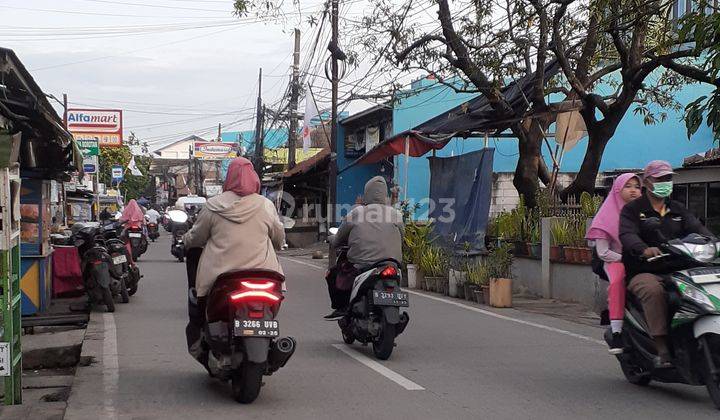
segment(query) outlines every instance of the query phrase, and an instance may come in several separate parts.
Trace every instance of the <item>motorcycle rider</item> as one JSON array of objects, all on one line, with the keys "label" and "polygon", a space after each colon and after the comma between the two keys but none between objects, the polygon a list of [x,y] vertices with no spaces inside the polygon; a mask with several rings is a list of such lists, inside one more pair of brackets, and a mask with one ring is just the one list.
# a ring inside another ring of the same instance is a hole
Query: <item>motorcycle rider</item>
[{"label": "motorcycle rider", "polygon": [[[666,296],[661,275],[673,270],[662,260],[648,262],[647,259],[663,255],[659,247],[671,239],[680,238],[692,233],[713,237],[712,233],[687,209],[679,202],[670,200],[673,185],[672,178],[674,172],[667,161],[656,160],[648,163],[644,170],[643,179],[644,194],[636,200],[625,205],[620,215],[620,238],[623,248],[623,261],[629,281],[627,290],[640,300],[648,326],[649,333],[654,339],[658,355],[655,360],[656,367],[671,367],[671,357],[668,345],[668,310]],[[659,227],[649,227],[646,223],[650,218],[659,221]]]},{"label": "motorcycle rider", "polygon": [[[387,183],[382,176],[376,176],[368,181],[365,186],[362,205],[357,206],[346,216],[332,242],[333,247],[349,246],[347,257],[357,273],[343,273],[352,277],[363,269],[390,258],[402,263],[402,241],[404,229],[402,214],[390,205],[390,200]],[[328,289],[334,311],[323,318],[330,320],[341,318],[346,314],[351,292],[338,289],[334,279],[328,279]]]},{"label": "motorcycle rider", "polygon": [[151,207],[145,214],[146,220],[147,218],[148,223],[152,223],[157,224],[160,217],[160,213],[154,208]]},{"label": "motorcycle rider", "polygon": [[192,248],[204,248],[196,270],[188,264],[188,278],[190,290],[190,320],[186,332],[190,353],[202,363],[206,364],[207,354],[199,348],[200,332],[204,318],[205,299],[218,276],[223,273],[240,269],[261,269],[270,270],[284,274],[275,251],[282,246],[285,236],[284,229],[273,203],[265,197],[259,194],[261,183],[250,161],[239,156],[230,163],[223,187],[223,193],[211,198],[200,212],[191,230],[184,235],[185,248],[190,252],[197,252]]}]

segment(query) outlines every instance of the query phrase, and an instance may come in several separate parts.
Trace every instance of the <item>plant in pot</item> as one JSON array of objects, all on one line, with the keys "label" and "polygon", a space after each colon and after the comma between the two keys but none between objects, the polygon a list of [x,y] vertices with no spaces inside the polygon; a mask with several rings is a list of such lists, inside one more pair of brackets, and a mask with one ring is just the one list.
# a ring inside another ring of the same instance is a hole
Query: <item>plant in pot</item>
[{"label": "plant in pot", "polygon": [[405,233],[403,239],[403,260],[407,263],[408,279],[408,287],[424,289],[423,274],[419,267],[420,262],[426,249],[430,244],[430,237],[432,225],[430,223],[422,224],[412,221],[405,226]]},{"label": "plant in pot", "polygon": [[534,258],[540,258],[542,253],[541,236],[541,232],[540,219],[537,217],[533,217],[529,226],[529,244],[528,244],[530,256]]},{"label": "plant in pot", "polygon": [[512,271],[513,255],[507,247],[500,247],[495,249],[488,255],[487,262],[489,282],[489,296],[485,298],[485,301],[492,306],[497,307],[512,307]]},{"label": "plant in pot", "polygon": [[487,277],[486,272],[486,268],[484,264],[475,262],[476,263],[469,263],[466,268],[467,276],[467,281],[465,284],[465,296],[466,300],[477,302],[478,301],[476,292],[481,291],[481,287],[484,282],[486,282]]},{"label": "plant in pot", "polygon": [[550,260],[554,262],[560,262],[565,260],[564,255],[564,248],[569,245],[569,235],[570,225],[566,219],[558,219],[553,221],[550,227],[551,238],[550,255]]},{"label": "plant in pot", "polygon": [[426,286],[427,290],[435,292],[439,291],[447,281],[445,277],[447,274],[447,260],[442,249],[436,246],[428,246],[424,251],[421,257],[420,264],[420,270],[424,272]]}]

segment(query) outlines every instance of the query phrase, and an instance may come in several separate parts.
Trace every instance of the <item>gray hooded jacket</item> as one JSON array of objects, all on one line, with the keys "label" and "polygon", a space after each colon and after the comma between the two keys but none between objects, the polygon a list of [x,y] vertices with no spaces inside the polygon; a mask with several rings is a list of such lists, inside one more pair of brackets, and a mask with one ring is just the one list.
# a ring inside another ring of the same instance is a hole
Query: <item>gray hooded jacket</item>
[{"label": "gray hooded jacket", "polygon": [[369,266],[385,259],[394,259],[402,263],[402,241],[404,226],[401,213],[389,205],[388,189],[386,182],[382,176],[376,176],[366,183],[363,196],[364,205],[355,207],[347,216],[339,228],[333,242],[334,247],[349,246],[348,261],[359,267]]}]

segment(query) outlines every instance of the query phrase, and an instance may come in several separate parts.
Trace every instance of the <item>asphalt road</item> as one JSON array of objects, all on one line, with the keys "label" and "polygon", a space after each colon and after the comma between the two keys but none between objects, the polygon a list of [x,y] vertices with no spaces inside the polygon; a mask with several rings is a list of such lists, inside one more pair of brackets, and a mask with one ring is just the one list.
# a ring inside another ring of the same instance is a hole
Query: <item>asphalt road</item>
[{"label": "asphalt road", "polygon": [[[337,325],[320,319],[329,309],[323,277],[325,262],[301,258],[282,258],[289,290],[279,318],[282,334],[296,337],[299,348],[286,367],[266,379],[259,398],[253,405],[242,405],[232,401],[229,385],[209,378],[202,367],[187,354],[184,333],[186,321],[186,284],[184,264],[174,261],[169,252],[169,238],[165,233],[139,261],[144,277],[139,292],[113,314],[118,348],[105,341],[105,350],[117,355],[117,374],[98,376],[94,391],[78,397],[87,401],[111,392],[111,411],[119,419],[258,419],[262,418],[319,419],[357,418],[376,419],[645,419],[670,418],[717,419],[720,413],[715,410],[703,387],[657,384],[642,388],[625,383],[617,364],[600,341],[601,329],[514,310],[491,310],[462,301],[418,294],[411,295],[410,325],[399,339],[390,361],[374,363],[370,347],[343,345]],[[101,413],[84,413],[90,418],[102,418]]]}]

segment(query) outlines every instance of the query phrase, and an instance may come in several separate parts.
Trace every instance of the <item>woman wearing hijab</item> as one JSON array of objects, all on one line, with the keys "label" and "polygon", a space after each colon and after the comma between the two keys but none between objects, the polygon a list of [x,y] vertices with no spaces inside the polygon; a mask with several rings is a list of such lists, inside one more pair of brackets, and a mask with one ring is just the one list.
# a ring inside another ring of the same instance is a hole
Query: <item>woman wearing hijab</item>
[{"label": "woman wearing hijab", "polygon": [[121,222],[140,226],[140,225],[144,224],[144,213],[135,199],[131,199],[125,207],[119,220]]},{"label": "woman wearing hijab", "polygon": [[223,189],[223,193],[208,200],[190,231],[183,236],[186,249],[197,248],[204,248],[199,262],[195,287],[198,297],[206,297],[218,275],[229,271],[243,269],[265,269],[284,273],[274,250],[281,248],[284,241],[284,228],[272,202],[260,194],[260,181],[250,161],[239,156],[230,163]]},{"label": "woman wearing hijab", "polygon": [[620,354],[624,351],[621,336],[623,324],[626,288],[625,287],[625,270],[622,260],[622,245],[619,238],[619,230],[620,214],[625,204],[636,199],[642,195],[640,178],[634,173],[626,173],[616,177],[610,192],[597,213],[587,233],[586,239],[593,242],[599,258],[604,262],[604,268],[609,280],[608,295],[608,303],[612,334],[613,339],[609,350],[611,354]]}]

